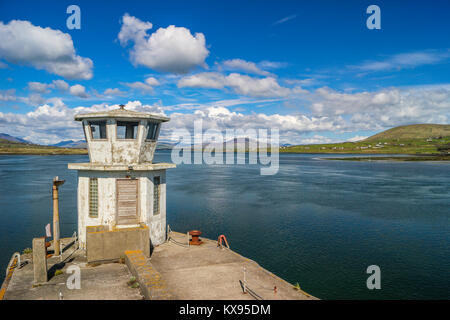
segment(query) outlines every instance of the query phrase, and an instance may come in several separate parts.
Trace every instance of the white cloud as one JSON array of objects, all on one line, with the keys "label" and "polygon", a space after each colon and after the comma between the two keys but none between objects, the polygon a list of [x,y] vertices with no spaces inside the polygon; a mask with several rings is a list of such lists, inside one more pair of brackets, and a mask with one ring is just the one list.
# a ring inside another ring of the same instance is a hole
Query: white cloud
[{"label": "white cloud", "polygon": [[246,61],[241,59],[233,59],[231,60],[227,60],[223,61],[221,65],[224,69],[229,70],[237,70],[259,75],[270,75],[270,73],[264,70],[263,70],[259,67],[253,62]]},{"label": "white cloud", "polygon": [[17,98],[15,94],[15,89],[9,89],[7,90],[0,90],[0,101],[15,101]]},{"label": "white cloud", "polygon": [[206,88],[221,89],[225,87],[228,87],[238,94],[257,97],[283,97],[288,95],[293,92],[291,89],[280,86],[274,77],[257,78],[235,73],[232,73],[227,76],[214,72],[206,72],[185,77],[179,80],[178,85],[179,88],[187,87],[200,88]]},{"label": "white cloud", "polygon": [[146,92],[150,93],[153,92],[153,87],[156,86],[160,85],[159,81],[155,78],[153,77],[149,77],[143,82],[138,81],[129,83],[127,82],[121,83],[133,89],[136,89],[140,90],[145,93]]},{"label": "white cloud", "polygon": [[311,144],[321,144],[332,143],[333,141],[333,139],[323,136],[319,135],[315,135],[312,137],[308,138],[304,138],[297,142],[295,143],[298,144],[306,144],[304,145]]},{"label": "white cloud", "polygon": [[200,110],[196,110],[192,113],[174,113],[170,114],[171,121],[164,125],[161,135],[163,137],[170,138],[172,130],[181,128],[185,128],[192,132],[194,121],[199,119],[203,120],[203,130],[212,129],[223,131],[226,129],[272,129],[276,128],[280,130],[281,143],[299,143],[301,137],[307,133],[317,131],[338,131],[343,125],[343,119],[332,119],[324,117],[309,117],[301,114],[295,115],[286,115],[258,113],[245,114],[236,111],[232,112],[228,108],[211,106]]},{"label": "white cloud", "polygon": [[32,106],[36,106],[42,104],[46,102],[46,99],[42,97],[39,93],[34,93],[32,94],[31,94],[27,97],[20,97],[18,98],[20,101]]},{"label": "white cloud", "polygon": [[340,116],[345,116],[349,117],[348,126],[351,130],[359,129],[366,130],[377,130],[402,125],[418,123],[448,123],[450,116],[450,85],[435,85],[437,86],[400,88],[390,88],[372,92],[367,91],[355,93],[342,93],[326,87],[318,89],[309,97],[312,101],[311,110],[314,115],[331,117]]},{"label": "white cloud", "polygon": [[117,88],[109,88],[104,91],[104,95],[111,96],[119,95],[123,95],[124,93],[124,92]]},{"label": "white cloud", "polygon": [[179,80],[177,86],[180,88],[186,87],[197,88],[208,88],[219,89],[224,88],[226,81],[226,77],[219,73],[213,72],[203,72],[205,73],[200,73],[185,77]]},{"label": "white cloud", "polygon": [[36,82],[28,82],[28,86],[29,90],[41,93],[45,93],[49,92],[48,88],[48,84],[44,83]]},{"label": "white cloud", "polygon": [[363,140],[369,137],[370,136],[362,136],[356,135],[358,136],[355,136],[346,140],[349,142],[355,142]]},{"label": "white cloud", "polygon": [[418,66],[425,65],[433,64],[441,62],[450,58],[450,51],[446,50],[448,51],[443,52],[431,51],[415,52],[405,53],[393,55],[383,60],[375,61],[367,61],[359,65],[351,66],[348,68],[352,69],[356,69],[362,71],[374,72],[379,71],[384,71],[396,69],[413,68]]},{"label": "white cloud", "polygon": [[245,75],[241,75],[236,73],[233,73],[227,76],[227,85],[233,88],[236,93],[245,95],[261,97],[279,97],[286,96],[290,93],[290,89],[280,86],[275,78],[271,77],[261,78],[253,78]]},{"label": "white cloud", "polygon": [[84,86],[77,84],[72,86],[71,86],[69,90],[70,94],[71,94],[80,98],[88,98],[88,93],[87,95],[86,90]]},{"label": "white cloud", "polygon": [[91,79],[93,65],[92,60],[77,55],[70,35],[57,30],[32,25],[29,21],[17,20],[13,20],[6,24],[0,21],[0,53],[0,57],[11,63],[23,65],[30,65],[38,69],[43,69],[50,73],[56,74],[69,79]]},{"label": "white cloud", "polygon": [[293,15],[291,15],[278,20],[273,23],[272,24],[272,25],[276,25],[284,23],[290,20],[294,19],[299,15],[295,14]]},{"label": "white cloud", "polygon": [[[0,132],[4,132],[16,136],[20,136],[29,141],[42,144],[53,144],[65,140],[73,139],[74,140],[84,139],[83,131],[79,122],[74,120],[74,115],[80,113],[84,113],[117,109],[118,105],[99,104],[88,107],[84,107],[68,108],[59,98],[49,99],[46,104],[41,105],[34,110],[25,114],[9,113],[4,113],[0,112]],[[163,111],[159,106],[144,105],[138,101],[131,101],[126,104],[126,109],[147,112],[164,115]]]},{"label": "white cloud", "polygon": [[29,90],[40,93],[46,93],[50,92],[50,89],[52,89],[56,88],[62,91],[65,91],[69,89],[69,87],[68,83],[63,80],[53,80],[52,83],[31,82],[28,82],[28,86]]},{"label": "white cloud", "polygon": [[65,91],[69,89],[69,87],[68,83],[63,80],[53,80],[52,84],[58,89],[62,91]]},{"label": "white cloud", "polygon": [[197,33],[193,36],[189,30],[183,27],[178,27],[171,25],[166,28],[160,28],[155,32],[150,35],[146,32],[154,26],[149,22],[144,22],[132,16],[125,14],[122,19],[122,26],[118,36],[121,45],[125,46],[130,42],[134,43],[130,51],[130,59],[134,65],[142,65],[155,70],[180,74],[186,73],[194,69],[199,66],[206,67],[205,60],[209,53],[205,43],[205,36],[201,33]]}]

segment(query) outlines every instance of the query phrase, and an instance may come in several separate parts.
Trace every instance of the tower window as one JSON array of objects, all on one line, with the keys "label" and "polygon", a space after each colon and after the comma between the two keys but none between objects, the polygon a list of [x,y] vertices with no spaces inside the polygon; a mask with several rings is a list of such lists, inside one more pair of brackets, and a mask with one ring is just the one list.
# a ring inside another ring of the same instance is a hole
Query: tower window
[{"label": "tower window", "polygon": [[92,139],[105,139],[107,138],[106,129],[106,121],[91,121],[93,122],[89,122],[90,130]]},{"label": "tower window", "polygon": [[139,123],[137,122],[117,122],[117,139],[136,139],[137,137],[138,127]]},{"label": "tower window", "polygon": [[159,125],[159,123],[152,122],[148,122],[147,127],[147,135],[146,140],[156,140],[156,136],[158,131]]},{"label": "tower window", "polygon": [[98,216],[98,179],[96,178],[89,178],[89,217],[97,218]]},{"label": "tower window", "polygon": [[153,202],[153,215],[158,215],[160,212],[160,186],[161,180],[159,176],[158,177],[154,177],[153,181],[154,183]]}]

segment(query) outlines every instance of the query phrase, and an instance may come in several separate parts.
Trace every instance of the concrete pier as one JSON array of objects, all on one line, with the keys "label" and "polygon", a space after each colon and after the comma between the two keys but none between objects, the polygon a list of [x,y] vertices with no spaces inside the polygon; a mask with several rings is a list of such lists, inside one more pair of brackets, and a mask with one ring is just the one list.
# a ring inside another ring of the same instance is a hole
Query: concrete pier
[{"label": "concrete pier", "polygon": [[[100,300],[172,299],[207,300],[215,299],[240,300],[313,300],[317,299],[300,290],[296,290],[292,285],[248,259],[231,250],[217,247],[217,242],[203,238],[203,244],[199,246],[187,246],[186,234],[171,232],[172,240],[155,247],[150,258],[136,250],[124,252],[125,259],[101,264],[88,264],[86,257],[86,252],[68,239],[61,239],[63,250],[61,258],[53,257],[48,259],[48,282],[37,285],[33,282],[34,276],[31,254],[21,256],[23,261],[29,261],[21,269],[16,268],[5,291],[4,299],[9,300],[55,300],[59,299]],[[78,267],[80,271],[80,289],[69,289],[67,283],[74,267]],[[246,293],[243,292],[244,266],[246,271]],[[138,286],[129,285],[134,281],[139,282]]]}]

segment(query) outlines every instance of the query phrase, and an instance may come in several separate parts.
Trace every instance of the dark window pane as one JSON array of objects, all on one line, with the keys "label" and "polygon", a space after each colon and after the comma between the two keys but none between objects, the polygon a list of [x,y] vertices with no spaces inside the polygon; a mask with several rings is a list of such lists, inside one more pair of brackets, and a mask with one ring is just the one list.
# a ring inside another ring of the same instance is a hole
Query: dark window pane
[{"label": "dark window pane", "polygon": [[153,215],[158,215],[160,212],[160,185],[161,183],[159,175],[158,177],[154,177],[154,181],[153,179],[154,185],[154,190],[153,195],[154,199],[153,204]]},{"label": "dark window pane", "polygon": [[106,121],[97,121],[93,122],[89,122],[89,124],[91,132],[91,138],[94,139],[105,139],[107,138],[106,133]]},{"label": "dark window pane", "polygon": [[117,122],[117,138],[120,139],[136,139],[137,137],[138,126],[138,122]]},{"label": "dark window pane", "polygon": [[156,135],[158,130],[159,124],[160,123],[156,123],[150,122],[147,125],[147,140],[156,140]]}]

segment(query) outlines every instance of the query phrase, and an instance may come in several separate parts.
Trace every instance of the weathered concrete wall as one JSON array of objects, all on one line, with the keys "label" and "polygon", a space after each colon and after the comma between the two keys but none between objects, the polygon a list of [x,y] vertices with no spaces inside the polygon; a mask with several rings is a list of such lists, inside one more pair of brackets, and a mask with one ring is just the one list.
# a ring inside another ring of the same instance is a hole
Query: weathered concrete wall
[{"label": "weathered concrete wall", "polygon": [[86,254],[88,262],[98,262],[103,261],[116,260],[125,256],[124,252],[128,250],[141,250],[145,256],[150,257],[150,246],[149,229],[147,226],[143,226],[134,228],[116,229],[109,232],[105,226],[93,226],[86,229]]},{"label": "weathered concrete wall", "polygon": [[146,141],[147,131],[147,121],[143,120],[139,121],[138,131],[136,139],[117,139],[117,128],[115,119],[108,119],[106,131],[107,133],[107,139],[91,139],[90,129],[88,125],[88,121],[83,121],[83,125],[85,133],[89,151],[90,162],[95,163],[99,163],[108,165],[115,164],[127,164],[150,163],[153,161],[154,152],[156,147],[156,141]]},{"label": "weathered concrete wall", "polygon": [[[124,179],[128,176],[139,180],[139,223],[143,224],[148,226],[152,245],[155,246],[164,242],[166,238],[166,179],[165,170],[157,170],[153,171],[121,171],[117,172],[99,171],[78,171],[78,233],[81,248],[85,248],[86,242],[86,227],[102,225],[107,226],[109,230],[127,226],[118,226],[116,223],[116,179]],[[98,178],[98,217],[89,217],[89,178]],[[154,187],[153,180],[155,176],[159,176],[161,180],[160,191],[160,213],[155,216],[153,210],[153,195]]]}]

